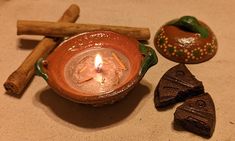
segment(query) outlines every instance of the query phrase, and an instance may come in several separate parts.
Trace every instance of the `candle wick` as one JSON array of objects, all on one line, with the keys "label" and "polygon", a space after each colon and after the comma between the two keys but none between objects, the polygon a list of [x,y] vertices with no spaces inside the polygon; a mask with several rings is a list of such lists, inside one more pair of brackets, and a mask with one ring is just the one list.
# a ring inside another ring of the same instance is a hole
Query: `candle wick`
[{"label": "candle wick", "polygon": [[102,64],[101,63],[99,64],[98,65],[96,70],[99,74],[102,70]]}]

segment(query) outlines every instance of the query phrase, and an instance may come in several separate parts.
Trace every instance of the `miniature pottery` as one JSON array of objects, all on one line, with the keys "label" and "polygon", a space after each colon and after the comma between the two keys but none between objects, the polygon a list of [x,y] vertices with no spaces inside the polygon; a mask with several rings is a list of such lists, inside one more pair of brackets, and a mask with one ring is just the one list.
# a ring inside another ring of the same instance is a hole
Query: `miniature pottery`
[{"label": "miniature pottery", "polygon": [[[62,96],[76,102],[86,104],[91,104],[97,106],[107,104],[111,104],[118,100],[122,98],[140,81],[149,68],[157,63],[157,57],[153,49],[142,44],[141,44],[136,40],[132,38],[116,33],[109,31],[96,31],[92,32],[87,32],[74,36],[63,42],[45,59],[40,58],[36,64],[36,73],[44,78],[52,89]],[[78,88],[77,89],[73,87],[69,84],[65,75],[66,66],[71,59],[72,58],[80,53],[91,50],[93,49],[110,49],[115,50],[126,57],[129,63],[129,72],[125,79],[118,85],[112,90],[106,92],[100,93],[95,91],[91,93],[82,90]]]},{"label": "miniature pottery", "polygon": [[159,53],[168,59],[176,62],[188,64],[192,64],[204,62],[212,58],[216,54],[217,50],[217,41],[215,36],[211,29],[204,23],[191,16],[184,16],[179,19],[173,20],[162,26],[156,34],[154,40],[154,44]]}]

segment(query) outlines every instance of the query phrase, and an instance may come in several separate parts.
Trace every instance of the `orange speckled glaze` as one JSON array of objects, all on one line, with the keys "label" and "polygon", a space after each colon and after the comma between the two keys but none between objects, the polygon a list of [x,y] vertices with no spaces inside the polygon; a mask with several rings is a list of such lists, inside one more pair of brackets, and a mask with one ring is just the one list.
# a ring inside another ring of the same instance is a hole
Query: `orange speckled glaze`
[{"label": "orange speckled glaze", "polygon": [[204,62],[212,58],[216,54],[218,47],[216,38],[214,34],[210,28],[205,24],[203,22],[199,21],[201,25],[205,27],[208,31],[209,35],[207,38],[203,38],[199,33],[196,33],[188,31],[176,26],[167,24],[161,27],[157,33],[156,34],[154,40],[154,44],[158,52],[165,57],[170,60],[173,61],[186,64],[194,64]]},{"label": "orange speckled glaze", "polygon": [[[47,57],[45,61],[47,62],[43,69],[48,75],[48,83],[52,88],[55,91],[60,95],[73,101],[80,103],[86,104],[99,105],[110,104],[124,97],[135,85],[139,80],[139,73],[141,66],[141,64],[143,57],[139,49],[139,42],[136,40],[123,35],[108,31],[95,31],[93,32],[88,32],[77,35],[67,40],[62,43]],[[64,70],[67,63],[73,56],[83,51],[95,48],[95,47],[102,48],[111,48],[120,52],[126,56],[130,62],[130,73],[123,83],[111,92],[100,94],[99,93],[95,94],[85,93],[79,89],[75,89],[68,84],[65,79]]]}]

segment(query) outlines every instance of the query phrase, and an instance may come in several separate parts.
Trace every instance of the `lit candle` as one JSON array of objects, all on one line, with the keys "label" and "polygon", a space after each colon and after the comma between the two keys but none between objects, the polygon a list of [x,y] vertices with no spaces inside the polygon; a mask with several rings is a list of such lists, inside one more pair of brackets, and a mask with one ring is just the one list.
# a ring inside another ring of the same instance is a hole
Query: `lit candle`
[{"label": "lit candle", "polygon": [[96,71],[99,73],[102,71],[103,62],[102,58],[100,54],[97,54],[94,61],[96,62],[94,62]]},{"label": "lit candle", "polygon": [[95,77],[93,78],[102,85],[104,84],[105,79],[102,74],[102,72],[101,74],[103,64],[103,60],[100,54],[96,54],[94,61],[95,69],[97,73]]},{"label": "lit candle", "polygon": [[128,58],[121,53],[113,49],[107,48],[93,48],[80,53],[70,59],[65,68],[65,72],[66,80],[68,83],[70,85],[74,88],[84,92],[89,93],[99,94],[111,91],[120,86],[122,82],[124,82],[128,75],[129,75],[130,69],[130,64]]}]

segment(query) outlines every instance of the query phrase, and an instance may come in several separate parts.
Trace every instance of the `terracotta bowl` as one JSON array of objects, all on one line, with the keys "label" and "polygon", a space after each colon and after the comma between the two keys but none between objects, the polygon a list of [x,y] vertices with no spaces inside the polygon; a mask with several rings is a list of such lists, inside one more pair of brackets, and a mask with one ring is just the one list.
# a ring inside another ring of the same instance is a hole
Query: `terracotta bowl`
[{"label": "terracotta bowl", "polygon": [[218,48],[217,41],[215,35],[209,27],[209,26],[202,22],[191,16],[183,16],[183,17],[171,21],[162,26],[158,31],[155,36],[154,40],[154,44],[158,52],[166,58],[172,61],[187,64],[195,64],[199,63],[204,62],[214,57],[216,53]]},{"label": "terracotta bowl", "polygon": [[[63,42],[45,59],[42,58],[37,61],[36,65],[36,73],[44,78],[52,89],[57,93],[62,96],[71,100],[79,103],[96,105],[111,104],[118,100],[122,98],[140,81],[149,68],[157,63],[157,57],[153,49],[149,47],[145,46],[134,39],[120,34],[108,31],[95,31],[93,32],[88,32],[76,35]],[[122,82],[120,86],[111,91],[107,93],[98,94],[90,93],[85,93],[77,89],[72,88],[66,81],[64,71],[66,64],[70,58],[82,52],[90,49],[97,46],[104,48],[111,48],[120,52],[125,55],[128,59],[130,64],[130,72],[124,82]]]}]

